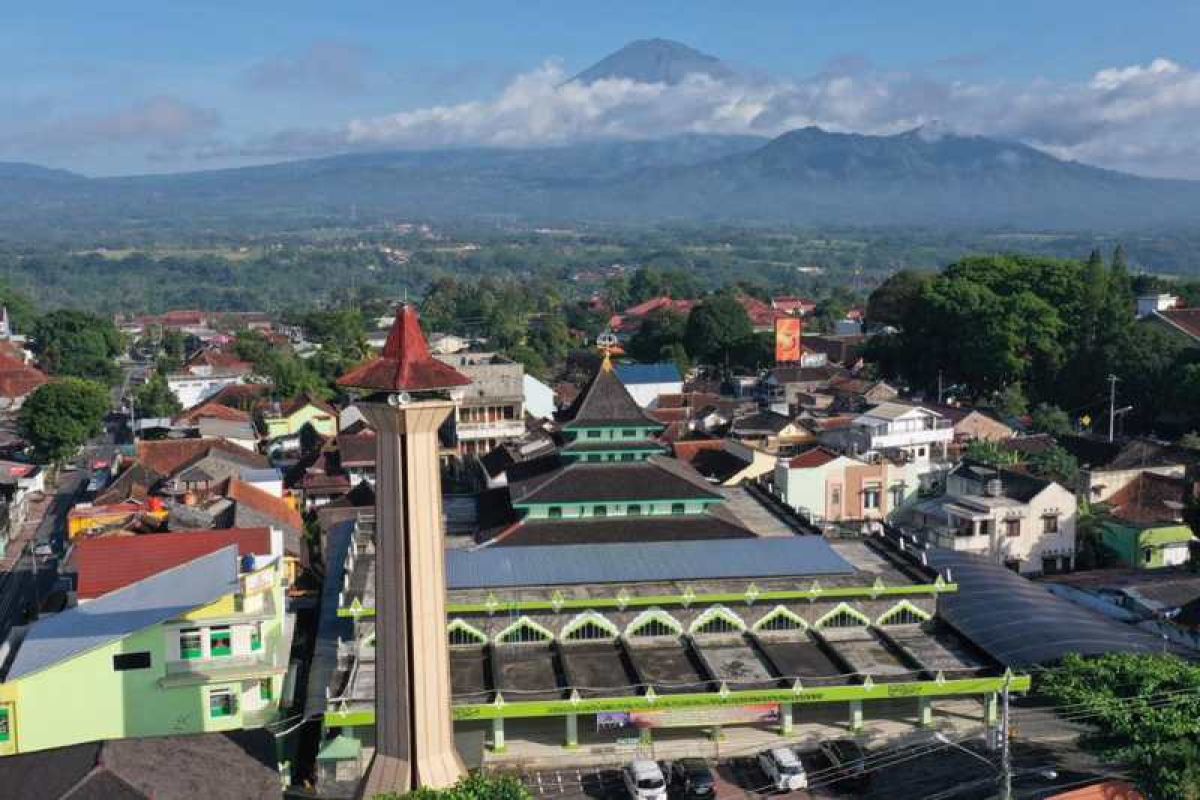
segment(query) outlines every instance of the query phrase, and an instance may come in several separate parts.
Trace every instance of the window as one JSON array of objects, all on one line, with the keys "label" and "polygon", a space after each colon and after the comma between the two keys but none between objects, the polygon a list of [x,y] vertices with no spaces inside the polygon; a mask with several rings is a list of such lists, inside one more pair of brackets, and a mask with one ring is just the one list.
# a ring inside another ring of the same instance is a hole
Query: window
[{"label": "window", "polygon": [[917,453],[917,457],[921,458],[925,457],[926,453],[926,450],[923,446],[922,448],[918,448]]},{"label": "window", "polygon": [[115,654],[113,657],[113,667],[114,671],[121,671],[143,669],[151,668],[151,653],[147,651],[124,654]]},{"label": "window", "polygon": [[623,429],[622,432],[622,437],[628,439],[636,438],[639,432],[635,429]]},{"label": "window", "polygon": [[10,711],[6,708],[0,708],[0,743],[8,742],[11,736],[10,725]]},{"label": "window", "polygon": [[1009,519],[1005,521],[1005,535],[1011,538],[1020,536],[1020,519]]},{"label": "window", "polygon": [[626,507],[626,514],[629,516],[640,516],[642,513],[642,509],[641,505],[637,504],[631,504]]},{"label": "window", "polygon": [[673,503],[671,506],[671,515],[683,515],[686,511],[686,507],[684,503]]},{"label": "window", "polygon": [[232,691],[225,689],[210,691],[209,698],[209,714],[210,718],[223,718],[230,717],[236,714],[237,709],[236,698]]},{"label": "window", "polygon": [[180,655],[181,659],[197,659],[202,657],[202,641],[200,629],[186,629],[180,631],[180,637],[179,641]]},{"label": "window", "polygon": [[597,430],[588,430],[586,433],[586,437],[590,439],[597,439],[601,437],[601,431]]},{"label": "window", "polygon": [[228,626],[218,626],[210,629],[210,650],[212,656],[229,656],[232,652],[231,632]]},{"label": "window", "polygon": [[519,644],[548,642],[553,639],[553,635],[546,629],[530,620],[522,618],[499,634],[496,640],[502,644]]},{"label": "window", "polygon": [[864,510],[878,509],[880,505],[881,493],[880,487],[876,486],[865,487],[863,494],[863,506]]},{"label": "window", "polygon": [[563,514],[562,508],[558,506],[552,506],[548,508],[547,513],[548,517],[552,519],[560,519]]},{"label": "window", "polygon": [[607,517],[607,507],[603,505],[598,505],[593,507],[593,517]]},{"label": "window", "polygon": [[600,454],[590,454],[586,457],[588,462],[599,462],[603,460]]},{"label": "window", "polygon": [[622,453],[620,459],[620,460],[625,462],[629,462],[634,460],[635,454],[631,453]]},{"label": "window", "polygon": [[258,651],[262,649],[262,641],[261,630],[256,626],[251,630],[250,639],[250,649],[253,651]]},{"label": "window", "polygon": [[979,522],[979,535],[991,536],[995,529],[995,524],[993,520],[989,519],[986,519]]},{"label": "window", "polygon": [[893,509],[898,508],[903,505],[905,488],[903,484],[898,484],[890,487],[890,502]]},{"label": "window", "polygon": [[1050,534],[1059,532],[1059,525],[1058,516],[1053,514],[1049,514],[1042,517],[1043,525],[1043,533]]},{"label": "window", "polygon": [[1152,548],[1146,547],[1148,548],[1143,548],[1142,553],[1143,564],[1148,565],[1152,563],[1154,554]]},{"label": "window", "polygon": [[594,621],[589,620],[580,625],[572,630],[566,635],[565,639],[569,641],[596,641],[609,640],[615,638],[615,633],[607,628]]},{"label": "window", "polygon": [[273,698],[273,688],[271,678],[259,679],[259,696],[261,701],[271,701]]}]

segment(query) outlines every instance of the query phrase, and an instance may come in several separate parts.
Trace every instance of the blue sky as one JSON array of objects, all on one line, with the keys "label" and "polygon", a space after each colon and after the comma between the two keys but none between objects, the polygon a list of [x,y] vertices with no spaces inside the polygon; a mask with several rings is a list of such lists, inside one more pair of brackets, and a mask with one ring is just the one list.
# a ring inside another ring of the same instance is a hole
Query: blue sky
[{"label": "blue sky", "polygon": [[[262,162],[359,148],[463,145],[530,146],[601,136],[635,137],[686,131],[769,134],[800,124],[884,134],[936,119],[962,131],[1022,139],[1061,156],[1148,174],[1199,177],[1200,57],[1195,38],[1200,28],[1200,4],[1189,2],[836,2],[485,3],[323,2],[114,2],[97,15],[95,3],[65,2],[0,11],[0,125],[0,160],[29,161],[97,174],[184,170]],[[592,92],[560,92],[561,81],[632,40],[656,36],[674,39],[722,58],[752,78],[751,86],[605,87]]]}]

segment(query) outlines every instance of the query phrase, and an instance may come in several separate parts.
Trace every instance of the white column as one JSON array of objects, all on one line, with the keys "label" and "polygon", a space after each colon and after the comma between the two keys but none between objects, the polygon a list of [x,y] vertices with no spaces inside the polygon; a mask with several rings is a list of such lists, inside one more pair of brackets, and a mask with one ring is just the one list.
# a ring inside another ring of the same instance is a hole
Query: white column
[{"label": "white column", "polygon": [[850,730],[854,732],[860,731],[863,726],[863,705],[861,700],[853,700],[849,702],[850,710]]},{"label": "white column", "polygon": [[780,734],[786,736],[792,735],[793,729],[793,703],[779,703]]},{"label": "white column", "polygon": [[492,750],[496,753],[502,753],[506,751],[504,718],[497,717],[493,719],[493,735]]}]

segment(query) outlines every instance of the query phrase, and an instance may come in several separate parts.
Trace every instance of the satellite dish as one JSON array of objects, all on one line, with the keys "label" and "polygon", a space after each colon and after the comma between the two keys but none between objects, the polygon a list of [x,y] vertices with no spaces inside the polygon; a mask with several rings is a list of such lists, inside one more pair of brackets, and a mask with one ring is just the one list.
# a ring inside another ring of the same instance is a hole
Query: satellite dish
[{"label": "satellite dish", "polygon": [[412,402],[412,396],[406,392],[388,394],[388,403],[394,407],[404,406]]}]

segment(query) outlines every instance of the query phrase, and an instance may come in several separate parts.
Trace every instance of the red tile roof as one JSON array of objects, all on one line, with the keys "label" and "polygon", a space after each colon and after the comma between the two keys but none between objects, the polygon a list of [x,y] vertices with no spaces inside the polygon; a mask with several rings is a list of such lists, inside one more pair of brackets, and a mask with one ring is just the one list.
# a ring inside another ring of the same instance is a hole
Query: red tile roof
[{"label": "red tile roof", "polygon": [[724,449],[724,441],[720,439],[705,439],[703,440],[689,440],[673,442],[672,449],[675,459],[691,464],[702,451],[720,451]]},{"label": "red tile roof", "polygon": [[788,463],[789,467],[799,469],[814,468],[822,466],[836,460],[840,455],[823,447],[818,446],[810,449],[791,459]]},{"label": "red tile roof", "polygon": [[1200,308],[1174,308],[1157,311],[1158,316],[1165,320],[1192,338],[1200,339]]},{"label": "red tile roof", "polygon": [[250,414],[242,410],[211,401],[207,401],[183,412],[174,419],[174,425],[192,425],[198,423],[201,418],[213,418],[233,422],[250,422]]},{"label": "red tile roof", "polygon": [[26,397],[49,380],[47,376],[39,370],[25,363],[24,359],[17,353],[9,351],[0,352],[0,397],[8,398],[13,400]]},{"label": "red tile roof", "polygon": [[77,595],[81,599],[92,599],[127,586],[164,571],[181,565],[231,545],[236,545],[240,556],[251,555],[271,555],[271,537],[269,528],[257,528],[187,531],[84,540],[75,545],[72,558],[78,573]]},{"label": "red tile roof", "polygon": [[221,439],[183,439],[181,440],[139,441],[137,445],[137,460],[145,466],[162,476],[171,476],[180,469],[211,451],[217,451],[249,466],[269,467],[269,461],[263,456],[253,453],[237,445]]},{"label": "red tile roof", "polygon": [[793,296],[781,296],[772,298],[771,304],[776,310],[791,314],[798,312],[802,315],[810,312],[815,309],[816,305],[814,301],[805,298]]},{"label": "red tile roof", "polygon": [[248,373],[253,370],[253,365],[241,359],[235,354],[215,349],[207,349],[201,351],[188,360],[185,366],[185,370],[189,370],[194,367],[201,366],[207,366],[213,369],[229,372]]},{"label": "red tile roof", "polygon": [[747,313],[753,327],[760,328],[772,326],[777,318],[787,315],[784,312],[777,310],[760,300],[745,294],[739,294],[737,299]]},{"label": "red tile roof", "polygon": [[303,520],[299,512],[292,507],[287,501],[255,486],[236,479],[229,479],[224,492],[225,497],[253,510],[278,522],[280,526],[299,530],[303,529]]},{"label": "red tile roof", "polygon": [[421,331],[418,314],[414,306],[406,304],[399,308],[381,356],[352,370],[337,380],[339,386],[381,392],[426,391],[469,385],[471,380],[454,369],[430,356],[425,336]]}]

